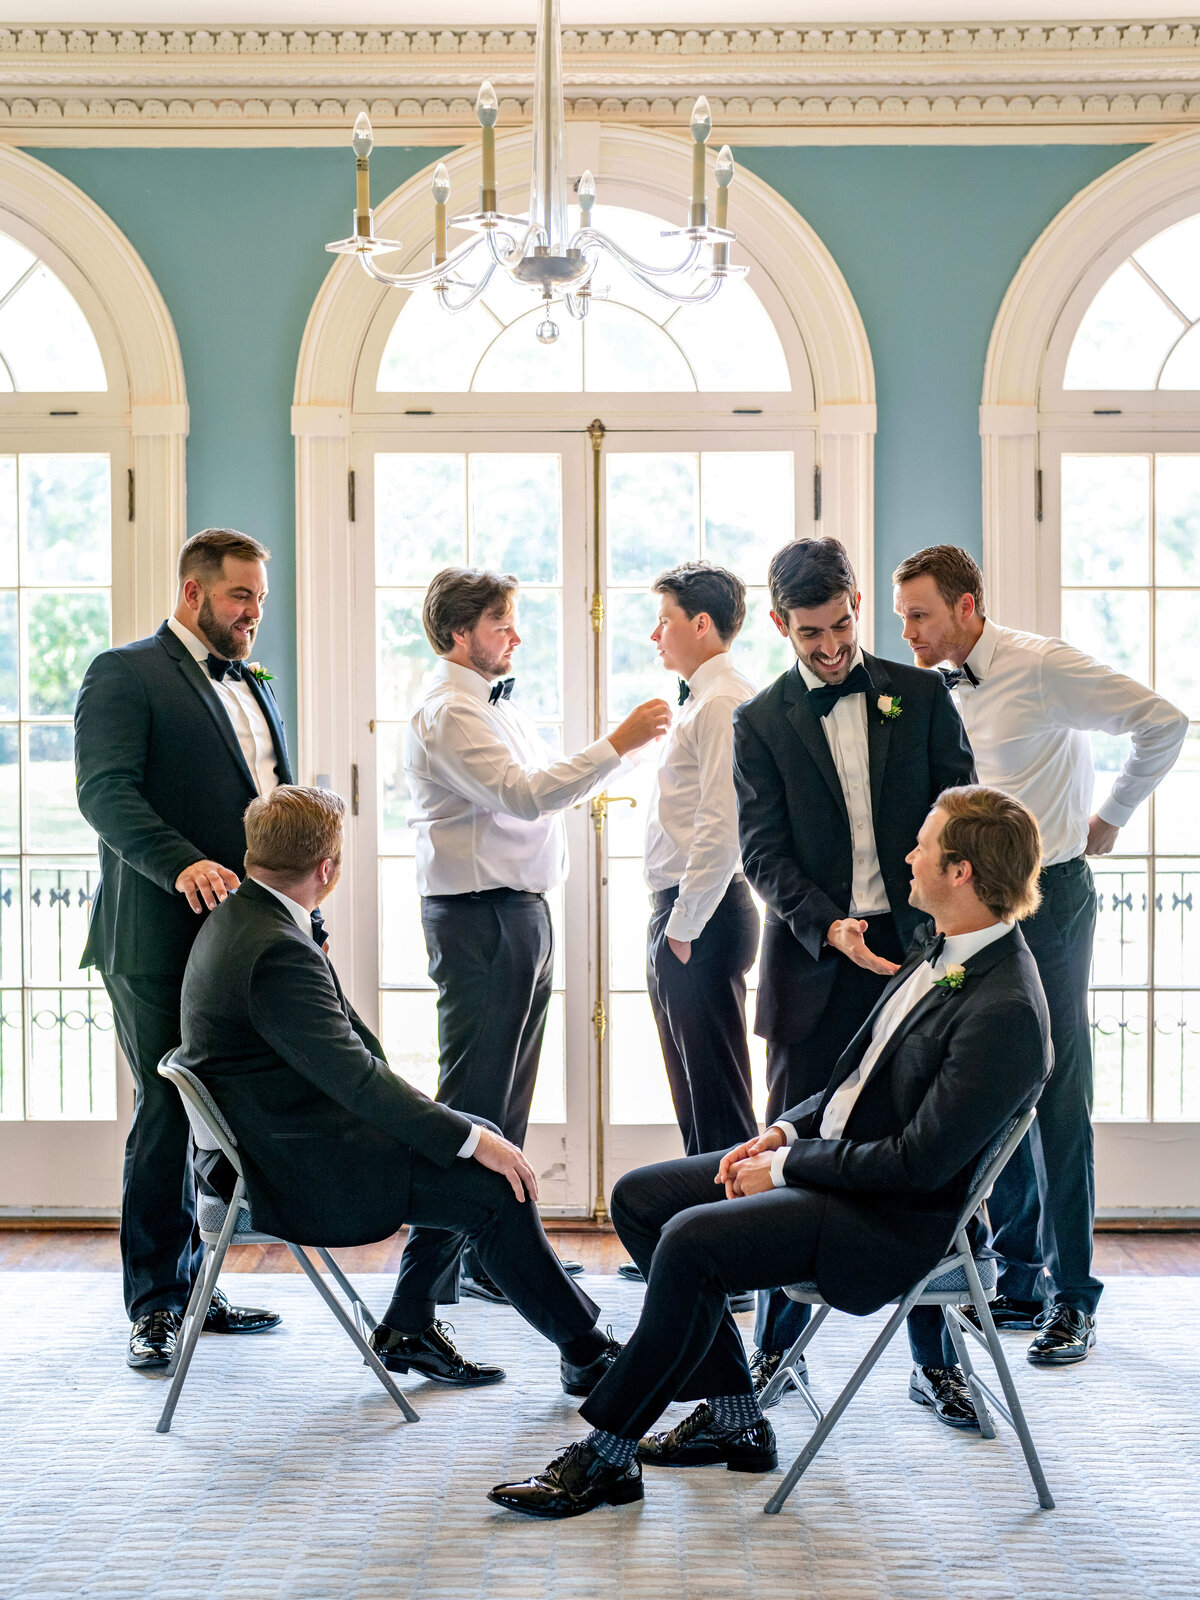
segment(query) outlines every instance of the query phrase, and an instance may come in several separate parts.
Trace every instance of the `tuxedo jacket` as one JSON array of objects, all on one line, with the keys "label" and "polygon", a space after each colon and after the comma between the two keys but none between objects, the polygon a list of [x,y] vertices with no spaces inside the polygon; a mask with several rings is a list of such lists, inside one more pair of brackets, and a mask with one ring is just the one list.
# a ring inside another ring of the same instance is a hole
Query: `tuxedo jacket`
[{"label": "tuxedo jacket", "polygon": [[348,1004],[329,960],[271,892],[249,878],[206,919],[189,956],[182,989],[182,1044],[176,1059],[207,1086],[238,1140],[254,1225],[296,1243],[335,1245],[375,1242],[395,1232],[406,1216],[413,1153],[448,1168],[472,1129],[472,1119],[435,1102],[390,1071],[377,1039]]},{"label": "tuxedo jacket", "polygon": [[[242,817],[257,788],[229,717],[206,670],[164,622],[155,635],[100,654],[85,673],[75,713],[75,749],[78,805],[99,838],[100,880],[82,963],[110,974],[180,977],[206,914],[196,915],[173,885],[181,870],[206,858],[241,874],[246,846]],[[280,783],[292,781],[283,725],[270,687],[247,677],[272,732]]]},{"label": "tuxedo jacket", "polygon": [[[838,963],[847,959],[823,943],[830,924],[849,915],[854,858],[850,822],[831,749],[802,677],[795,666],[734,712],[734,774],[738,801],[739,833],[745,876],[766,904],[755,1031],[770,1040],[799,1043],[814,1029],[828,1003]],[[905,860],[930,809],[942,789],[975,782],[974,759],[959,715],[939,673],[883,660],[863,652],[863,662],[873,687],[867,699],[868,757],[874,834],[883,883],[903,948],[923,918],[909,903],[910,872]],[[899,716],[885,719],[876,702],[881,695],[899,697]]]},{"label": "tuxedo jacket", "polygon": [[888,985],[873,1012],[840,1057],[826,1091],[781,1116],[798,1130],[784,1165],[786,1183],[824,1190],[828,1199],[820,1226],[815,1277],[824,1297],[839,1309],[865,1315],[905,1291],[949,1249],[982,1152],[1010,1119],[1035,1104],[1053,1063],[1048,1011],[1036,964],[1018,927],[967,960],[962,988],[933,987],[893,1032],[852,1109],[841,1139],[821,1139],[820,1122],[832,1094],[859,1064],[870,1042],[876,1014],[925,955],[918,946]]}]

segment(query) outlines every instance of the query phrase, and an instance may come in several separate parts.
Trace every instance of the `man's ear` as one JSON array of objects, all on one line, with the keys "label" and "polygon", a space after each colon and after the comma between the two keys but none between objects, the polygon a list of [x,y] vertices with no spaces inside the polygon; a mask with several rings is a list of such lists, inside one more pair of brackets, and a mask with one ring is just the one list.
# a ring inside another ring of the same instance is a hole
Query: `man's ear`
[{"label": "man's ear", "polygon": [[789,636],[787,624],[779,616],[773,609],[770,612],[770,617],[772,621],[781,635],[786,638]]}]

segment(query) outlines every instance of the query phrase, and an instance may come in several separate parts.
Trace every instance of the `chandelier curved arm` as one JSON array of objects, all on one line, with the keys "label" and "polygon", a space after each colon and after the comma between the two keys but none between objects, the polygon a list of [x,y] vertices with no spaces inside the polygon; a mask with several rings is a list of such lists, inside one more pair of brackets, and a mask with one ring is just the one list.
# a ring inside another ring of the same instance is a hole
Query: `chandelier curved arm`
[{"label": "chandelier curved arm", "polygon": [[[494,228],[488,228],[486,232],[487,245],[494,264],[502,267],[511,272],[512,268],[519,263],[524,256],[533,229],[527,228],[523,239],[519,243],[514,236]],[[507,251],[501,249],[498,241],[502,238],[506,240],[509,247]]]},{"label": "chandelier curved arm", "polygon": [[660,296],[681,305],[700,305],[712,300],[717,295],[726,279],[726,275],[723,271],[714,273],[709,279],[702,292],[684,293],[674,292],[661,283],[645,278],[634,269],[629,269],[631,275],[645,287]]},{"label": "chandelier curved arm", "polygon": [[466,309],[476,301],[486,288],[496,269],[496,262],[489,261],[480,279],[459,302],[451,302],[449,291],[452,287],[461,286],[448,283],[438,289],[438,299],[444,310],[450,313],[457,313]]},{"label": "chandelier curved arm", "polygon": [[703,248],[703,241],[695,240],[683,260],[670,266],[662,267],[643,262],[626,251],[602,232],[591,228],[579,230],[570,241],[570,247],[586,250],[590,247],[598,247],[611,255],[630,272],[646,280],[673,277],[689,270],[696,263]]},{"label": "chandelier curved arm", "polygon": [[480,241],[477,235],[456,249],[441,262],[424,269],[404,274],[390,274],[375,266],[373,256],[366,252],[359,253],[360,262],[367,274],[377,281],[391,287],[412,289],[436,282],[447,277],[469,258],[477,248]]}]

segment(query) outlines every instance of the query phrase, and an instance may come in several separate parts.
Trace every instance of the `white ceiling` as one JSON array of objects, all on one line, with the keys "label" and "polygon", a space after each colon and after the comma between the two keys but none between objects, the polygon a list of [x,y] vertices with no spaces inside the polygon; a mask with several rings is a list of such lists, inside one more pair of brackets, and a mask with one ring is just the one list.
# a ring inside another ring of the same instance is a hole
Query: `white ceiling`
[{"label": "white ceiling", "polygon": [[[1196,15],[1167,0],[1160,5],[1140,0],[949,0],[815,0],[806,5],[797,0],[601,0],[562,0],[563,24],[748,26],[759,25],[802,27],[872,24],[1145,21]],[[447,26],[532,24],[536,16],[535,0],[170,0],[10,0],[15,18],[26,24],[71,24],[149,26]]]}]

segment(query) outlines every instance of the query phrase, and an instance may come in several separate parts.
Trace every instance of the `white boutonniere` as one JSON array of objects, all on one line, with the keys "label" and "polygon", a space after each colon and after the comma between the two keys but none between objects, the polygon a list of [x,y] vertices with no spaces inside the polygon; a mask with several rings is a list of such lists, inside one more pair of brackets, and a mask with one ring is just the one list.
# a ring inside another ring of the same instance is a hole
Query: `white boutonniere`
[{"label": "white boutonniere", "polygon": [[274,676],[258,663],[248,661],[244,669],[252,674],[258,683],[262,685],[274,680]]},{"label": "white boutonniere", "polygon": [[877,708],[884,719],[893,720],[901,716],[901,696],[880,695],[877,700]]},{"label": "white boutonniere", "polygon": [[951,964],[946,967],[944,976],[935,982],[935,987],[941,987],[956,991],[963,987],[966,975],[964,966],[957,964]]}]

